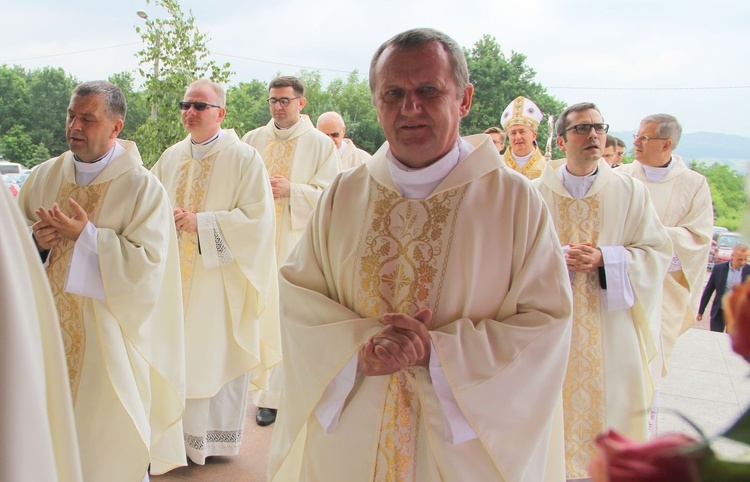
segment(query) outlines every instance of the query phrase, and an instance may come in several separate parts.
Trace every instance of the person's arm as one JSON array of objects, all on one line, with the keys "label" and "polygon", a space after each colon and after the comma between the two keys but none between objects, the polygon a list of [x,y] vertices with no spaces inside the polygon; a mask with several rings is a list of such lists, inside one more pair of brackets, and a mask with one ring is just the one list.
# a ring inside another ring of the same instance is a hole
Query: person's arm
[{"label": "person's arm", "polygon": [[716,279],[717,271],[714,267],[709,277],[708,281],[703,291],[700,301],[698,312],[696,319],[700,321],[701,320],[710,299],[712,295],[716,289]]}]

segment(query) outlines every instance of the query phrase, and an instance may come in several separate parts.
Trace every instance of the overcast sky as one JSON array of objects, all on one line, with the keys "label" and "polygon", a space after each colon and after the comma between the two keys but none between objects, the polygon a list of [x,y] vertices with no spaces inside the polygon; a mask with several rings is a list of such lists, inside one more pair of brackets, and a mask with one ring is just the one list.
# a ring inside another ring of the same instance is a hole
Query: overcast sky
[{"label": "overcast sky", "polygon": [[[360,0],[242,0],[181,0],[184,12],[191,9],[199,29],[211,37],[209,45],[217,62],[230,62],[235,73],[232,84],[257,78],[267,82],[279,71],[293,75],[302,67],[320,69],[325,82],[356,69],[366,75],[371,56],[381,43],[398,32],[415,27],[434,27],[452,36],[463,46],[470,47],[485,34],[493,35],[507,56],[513,50],[527,55],[527,64],[537,72],[537,79],[553,96],[567,103],[595,101],[614,132],[635,130],[644,115],[661,112],[673,114],[681,121],[685,132],[720,132],[750,137],[750,123],[747,118],[750,107],[750,3],[746,0],[661,0],[599,0],[381,0],[373,3]],[[3,21],[0,64],[20,65],[30,70],[45,66],[61,67],[81,81],[107,78],[111,73],[137,70],[136,54],[142,42],[134,27],[144,24],[135,11],[145,9],[153,19],[166,14],[143,0],[25,0],[0,0]]]}]

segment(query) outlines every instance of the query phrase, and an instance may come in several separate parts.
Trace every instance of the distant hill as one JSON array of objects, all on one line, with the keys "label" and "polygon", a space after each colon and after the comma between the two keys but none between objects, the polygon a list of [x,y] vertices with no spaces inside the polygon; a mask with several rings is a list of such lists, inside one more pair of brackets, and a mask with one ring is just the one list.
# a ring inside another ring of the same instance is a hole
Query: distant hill
[{"label": "distant hill", "polygon": [[[710,164],[720,162],[728,165],[739,172],[746,173],[750,164],[750,138],[734,135],[706,132],[684,133],[676,151],[687,163],[693,160]],[[628,152],[632,147],[632,136],[634,132],[612,132],[611,134],[624,140],[628,146]]]}]

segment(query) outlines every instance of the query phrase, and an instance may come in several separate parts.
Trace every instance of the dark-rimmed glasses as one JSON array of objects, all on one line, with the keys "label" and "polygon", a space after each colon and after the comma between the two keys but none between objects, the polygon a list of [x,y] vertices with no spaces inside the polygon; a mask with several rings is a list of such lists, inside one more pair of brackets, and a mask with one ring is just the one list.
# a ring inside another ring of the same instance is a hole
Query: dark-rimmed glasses
[{"label": "dark-rimmed glasses", "polygon": [[595,130],[596,134],[605,134],[608,132],[609,126],[608,124],[600,123],[592,124],[586,123],[584,124],[578,124],[568,128],[563,132],[568,132],[574,130],[576,134],[581,135],[588,135],[592,128]]},{"label": "dark-rimmed glasses", "polygon": [[221,106],[207,103],[203,102],[196,102],[180,101],[178,105],[180,110],[186,111],[193,107],[197,111],[203,111],[207,108],[212,107],[217,108],[221,108]]},{"label": "dark-rimmed glasses", "polygon": [[645,136],[646,135],[638,136],[636,133],[632,135],[634,142],[639,141],[643,143],[645,143],[649,141],[650,140],[667,140],[667,138],[661,138]]},{"label": "dark-rimmed glasses", "polygon": [[298,96],[298,97],[289,98],[287,97],[278,98],[272,97],[267,99],[267,101],[271,107],[275,106],[278,103],[282,105],[283,107],[287,107],[291,101],[297,99],[302,98]]}]

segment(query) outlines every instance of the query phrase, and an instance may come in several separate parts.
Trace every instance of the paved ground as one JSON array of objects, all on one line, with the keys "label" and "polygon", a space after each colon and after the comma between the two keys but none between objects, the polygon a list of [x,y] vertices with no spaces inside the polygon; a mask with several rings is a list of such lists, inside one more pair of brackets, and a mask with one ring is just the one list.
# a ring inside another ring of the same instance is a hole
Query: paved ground
[{"label": "paved ground", "polygon": [[[673,431],[687,433],[695,437],[695,432],[677,413],[688,417],[709,436],[718,434],[732,423],[750,403],[750,365],[731,351],[729,339],[726,334],[708,332],[708,316],[679,339],[668,365],[668,374],[663,383],[660,398],[659,432]],[[245,434],[240,455],[235,457],[211,457],[205,466],[191,465],[157,477],[152,477],[152,482],[261,482],[266,480],[267,457],[273,426],[261,428],[256,425],[254,419],[256,407],[249,406]],[[720,442],[719,449],[728,453],[737,453],[739,449],[728,442]]]}]

